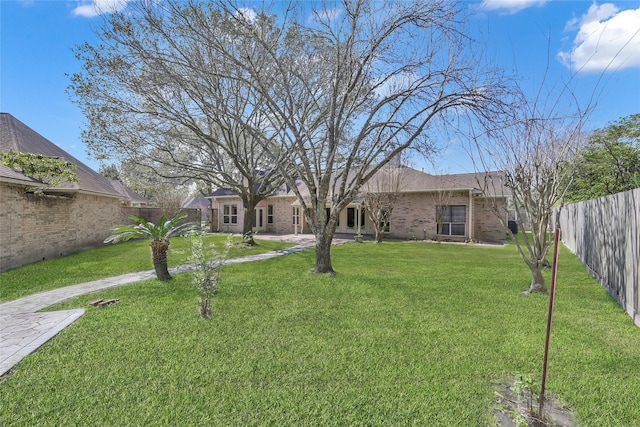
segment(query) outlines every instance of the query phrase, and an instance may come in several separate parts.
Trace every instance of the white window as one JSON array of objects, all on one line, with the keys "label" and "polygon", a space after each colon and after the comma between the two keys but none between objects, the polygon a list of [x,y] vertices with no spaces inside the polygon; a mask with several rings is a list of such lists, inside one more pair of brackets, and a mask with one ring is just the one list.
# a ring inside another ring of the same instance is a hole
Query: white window
[{"label": "white window", "polygon": [[296,225],[300,225],[300,208],[297,207],[293,207],[292,210],[292,216],[293,224]]},{"label": "white window", "polygon": [[267,224],[273,224],[274,220],[274,206],[272,205],[268,205],[267,208]]},{"label": "white window", "polygon": [[462,205],[457,206],[440,206],[436,208],[437,234],[447,236],[465,236],[466,224],[466,206]]},{"label": "white window", "polygon": [[238,223],[238,219],[237,214],[238,213],[237,204],[227,204],[223,205],[223,223],[226,224],[236,224]]}]

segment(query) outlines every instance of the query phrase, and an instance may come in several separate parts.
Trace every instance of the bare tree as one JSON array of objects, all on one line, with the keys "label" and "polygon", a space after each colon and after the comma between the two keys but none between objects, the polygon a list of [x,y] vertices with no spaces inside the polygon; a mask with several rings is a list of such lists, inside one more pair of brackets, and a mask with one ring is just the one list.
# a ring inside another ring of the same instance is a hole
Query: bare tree
[{"label": "bare tree", "polygon": [[[224,61],[236,70],[235,75],[259,93],[263,104],[255,107],[266,111],[272,133],[271,145],[267,145],[272,156],[284,159],[277,166],[299,199],[305,218],[316,237],[315,273],[333,273],[330,251],[340,212],[350,203],[366,182],[398,154],[410,147],[429,153],[434,146],[428,135],[431,127],[464,112],[483,120],[499,113],[503,105],[500,101],[505,88],[501,73],[484,66],[468,47],[472,47],[461,26],[465,19],[456,3],[443,0],[425,2],[417,0],[390,3],[362,0],[345,0],[341,2],[298,2],[285,5],[277,3],[277,11],[263,4],[260,10],[241,8],[234,3],[220,0],[217,8],[226,15],[236,18],[233,49],[227,49],[224,40],[209,46],[224,55]],[[296,185],[298,181],[307,189],[306,194]]]},{"label": "bare tree", "polygon": [[389,231],[389,226],[392,213],[401,195],[403,172],[404,168],[400,165],[396,165],[391,162],[384,167],[380,169],[376,175],[363,185],[362,190],[364,201],[364,205],[369,218],[374,226],[375,238],[376,243],[382,242],[385,233]]},{"label": "bare tree", "polygon": [[227,50],[233,50],[233,19],[221,16],[204,3],[150,2],[141,0],[129,2],[125,10],[105,15],[102,25],[97,31],[98,43],[86,43],[75,49],[84,69],[71,77],[70,92],[88,120],[82,135],[90,150],[99,159],[120,159],[152,170],[160,176],[184,181],[193,180],[232,190],[242,198],[245,212],[243,232],[250,236],[255,206],[283,182],[282,175],[272,167],[280,159],[272,157],[263,147],[269,143],[261,128],[265,122],[262,111],[254,106],[262,104],[261,95],[234,74],[236,70],[226,68],[225,58],[212,45],[212,40],[222,43]]},{"label": "bare tree", "polygon": [[[270,193],[280,177],[296,192],[305,218],[316,238],[315,273],[333,273],[330,250],[340,212],[352,201],[364,183],[398,154],[411,147],[428,154],[434,146],[428,135],[433,127],[469,114],[480,120],[490,119],[505,109],[500,101],[506,88],[501,71],[484,66],[470,39],[464,35],[462,7],[452,0],[385,2],[358,0],[331,2],[251,3],[253,10],[229,0],[201,3],[196,0],[152,2],[142,0],[129,2],[125,10],[109,15],[99,33],[100,44],[82,46],[76,51],[84,70],[72,77],[71,90],[90,123],[82,136],[97,156],[117,154],[133,159],[152,158],[159,162],[172,162],[181,174],[233,185],[241,196],[244,189],[253,195],[243,199],[247,213],[253,214],[251,203]],[[221,166],[231,164],[237,176]],[[278,173],[264,167],[273,164]]]},{"label": "bare tree", "polygon": [[152,202],[156,206],[162,210],[162,211],[167,217],[172,218],[176,216],[181,212],[183,207],[190,197],[188,189],[183,187],[181,188],[167,188],[162,189],[154,194]]},{"label": "bare tree", "polygon": [[529,268],[532,276],[531,283],[525,294],[547,291],[542,269],[548,266],[547,255],[553,243],[552,232],[554,208],[561,207],[564,195],[571,183],[572,172],[571,165],[574,157],[584,141],[582,130],[589,111],[581,109],[565,84],[556,95],[540,96],[533,99],[528,98],[521,92],[521,104],[510,117],[511,125],[488,131],[483,138],[476,138],[480,162],[485,170],[495,167],[503,173],[500,181],[493,181],[490,175],[484,175],[486,179],[480,184],[487,194],[501,196],[503,186],[510,190],[514,206],[525,212],[529,223],[530,231],[513,234],[507,225],[507,218],[499,214],[496,198],[488,198],[506,230],[513,239],[522,258]]},{"label": "bare tree", "polygon": [[[155,200],[158,195],[165,193],[171,190],[178,189],[182,191],[189,192],[188,188],[195,182],[182,179],[166,177],[168,173],[164,171],[167,167],[156,164],[153,168],[126,160],[117,165],[113,164],[106,166],[101,166],[100,172],[104,171],[107,175],[102,174],[110,179],[114,179],[122,182],[125,186],[149,200]],[[160,168],[161,172],[157,172]]]}]

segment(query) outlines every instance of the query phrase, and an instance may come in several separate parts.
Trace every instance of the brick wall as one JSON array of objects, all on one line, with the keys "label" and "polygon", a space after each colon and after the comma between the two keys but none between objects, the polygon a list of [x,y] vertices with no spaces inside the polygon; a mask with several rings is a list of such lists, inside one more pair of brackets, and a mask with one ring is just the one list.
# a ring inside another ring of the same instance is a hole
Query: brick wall
[{"label": "brick wall", "polygon": [[[484,198],[473,198],[474,202],[472,213],[469,208],[470,199],[468,191],[458,191],[450,194],[420,193],[407,193],[402,195],[397,202],[392,212],[388,237],[399,239],[432,239],[436,237],[437,230],[436,217],[436,205],[461,205],[466,206],[466,222],[468,225],[470,215],[473,215],[473,239],[498,240],[506,238],[506,231],[492,209],[490,203]],[[265,231],[280,234],[291,234],[295,231],[292,222],[292,204],[296,201],[295,197],[274,197],[260,202],[256,207],[266,207],[273,204],[274,214],[274,224],[266,224]],[[219,204],[218,217],[222,211],[222,204],[238,204],[238,224],[223,224],[220,216],[220,225],[215,231],[241,233],[243,216],[242,203],[239,199],[227,199]],[[340,220],[336,233],[357,233],[357,228],[348,228],[347,219],[347,208],[340,215]],[[369,217],[365,214],[365,223],[360,232],[366,234],[374,234],[374,227]],[[505,200],[498,201],[500,210],[505,218],[507,213]],[[465,236],[446,236],[452,240],[464,240],[469,237],[468,226]],[[299,233],[311,233],[310,227],[304,218],[304,229]]]},{"label": "brick wall", "polygon": [[466,214],[467,216],[466,221],[468,221],[468,204],[469,200],[468,193],[455,192],[445,197],[429,193],[410,193],[402,195],[397,202],[392,212],[390,222],[389,233],[389,237],[404,239],[431,239],[435,237],[437,232],[436,219],[436,207],[438,204],[447,205],[462,205],[467,206]]},{"label": "brick wall", "polygon": [[[262,201],[257,204],[256,208],[260,207],[265,208],[265,232],[280,234],[294,234],[294,227],[292,221],[292,204],[297,199],[294,197],[274,197]],[[214,231],[229,233],[241,233],[244,219],[244,213],[241,198],[226,198],[221,200],[217,204],[214,200],[213,206],[217,216],[213,220],[217,225]],[[224,204],[236,204],[238,208],[238,224],[224,224],[222,216]],[[273,205],[273,223],[268,225],[266,217],[268,205]],[[299,233],[310,233],[310,228],[303,216],[301,209],[301,221],[304,225],[304,229],[299,231]]]},{"label": "brick wall", "polygon": [[[2,183],[0,189],[0,271],[41,260],[60,257],[79,250],[102,246],[104,239],[111,234],[111,228],[119,225],[132,223],[127,216],[134,215],[144,218],[152,222],[157,222],[162,215],[161,209],[137,208],[122,208],[120,199],[80,193],[75,193],[65,196],[38,195],[25,193],[24,187]],[[200,221],[200,209],[184,209],[188,214],[187,221]]]},{"label": "brick wall", "polygon": [[506,237],[506,230],[492,208],[490,203],[496,203],[501,216],[506,222],[507,216],[507,210],[506,199],[499,199],[494,201],[490,201],[484,198],[476,198],[474,201],[474,213],[473,211],[475,229],[474,230],[474,238],[481,240],[504,240]]},{"label": "brick wall", "polygon": [[[296,197],[278,197],[261,201],[258,205],[258,207],[266,207],[269,205],[273,205],[273,224],[267,224],[266,229],[267,232],[282,234],[294,234],[294,227],[292,217],[292,203],[296,202]],[[298,233],[310,233],[310,228],[308,225],[301,208],[300,209],[300,217],[301,225],[303,225],[304,229],[298,229]]]},{"label": "brick wall", "polygon": [[1,183],[0,188],[0,271],[32,262],[62,256],[81,249],[103,245],[103,241],[110,233],[110,228],[120,223],[120,201],[116,198],[76,193],[67,197],[53,196],[43,196],[25,193],[23,187]]},{"label": "brick wall", "polygon": [[[480,240],[494,240],[505,239],[506,233],[504,228],[492,209],[488,201],[482,198],[473,198],[473,210],[469,208],[470,199],[467,190],[443,194],[427,193],[413,193],[403,194],[396,203],[391,215],[388,237],[402,239],[435,239],[437,230],[436,205],[461,205],[466,207],[466,214],[465,223],[469,224],[470,214],[473,218],[473,238]],[[374,229],[368,215],[363,232],[372,234]],[[468,225],[464,236],[445,236],[450,240],[464,240],[469,237]],[[505,200],[498,200],[499,210],[506,219],[506,204]]]}]

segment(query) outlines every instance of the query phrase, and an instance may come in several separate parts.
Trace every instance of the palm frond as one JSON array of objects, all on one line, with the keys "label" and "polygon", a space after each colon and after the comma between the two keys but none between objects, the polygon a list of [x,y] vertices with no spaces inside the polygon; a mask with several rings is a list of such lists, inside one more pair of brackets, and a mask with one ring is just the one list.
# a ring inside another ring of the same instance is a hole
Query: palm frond
[{"label": "palm frond", "polygon": [[156,240],[168,241],[171,237],[184,235],[199,228],[198,224],[193,222],[177,225],[187,217],[187,213],[181,213],[170,219],[163,215],[157,225],[142,218],[132,215],[128,217],[139,224],[133,226],[129,225],[114,227],[112,230],[112,235],[108,237],[103,241],[106,243],[116,243],[130,240],[134,238],[150,238]]}]

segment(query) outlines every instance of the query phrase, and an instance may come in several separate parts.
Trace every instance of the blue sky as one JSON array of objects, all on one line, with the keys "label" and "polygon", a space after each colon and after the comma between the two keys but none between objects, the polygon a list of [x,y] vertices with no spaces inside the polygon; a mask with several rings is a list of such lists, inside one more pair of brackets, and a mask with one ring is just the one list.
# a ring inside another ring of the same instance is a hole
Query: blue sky
[{"label": "blue sky", "polygon": [[[538,88],[549,61],[549,81],[558,85],[572,77],[571,84],[578,98],[585,103],[594,95],[598,103],[588,125],[594,129],[603,127],[613,120],[640,112],[640,0],[614,0],[610,2],[534,0],[483,0],[464,3],[475,13],[468,25],[474,36],[484,41],[487,55],[509,71],[516,71],[525,87]],[[80,64],[74,57],[72,49],[85,41],[96,41],[92,31],[101,21],[94,8],[125,7],[128,0],[0,0],[0,111],[9,113],[80,160],[97,170],[98,164],[89,158],[79,135],[85,117],[67,96],[68,75],[80,70]],[[427,169],[453,173],[473,171],[462,147],[454,142],[435,161],[436,167],[425,165]]]}]

